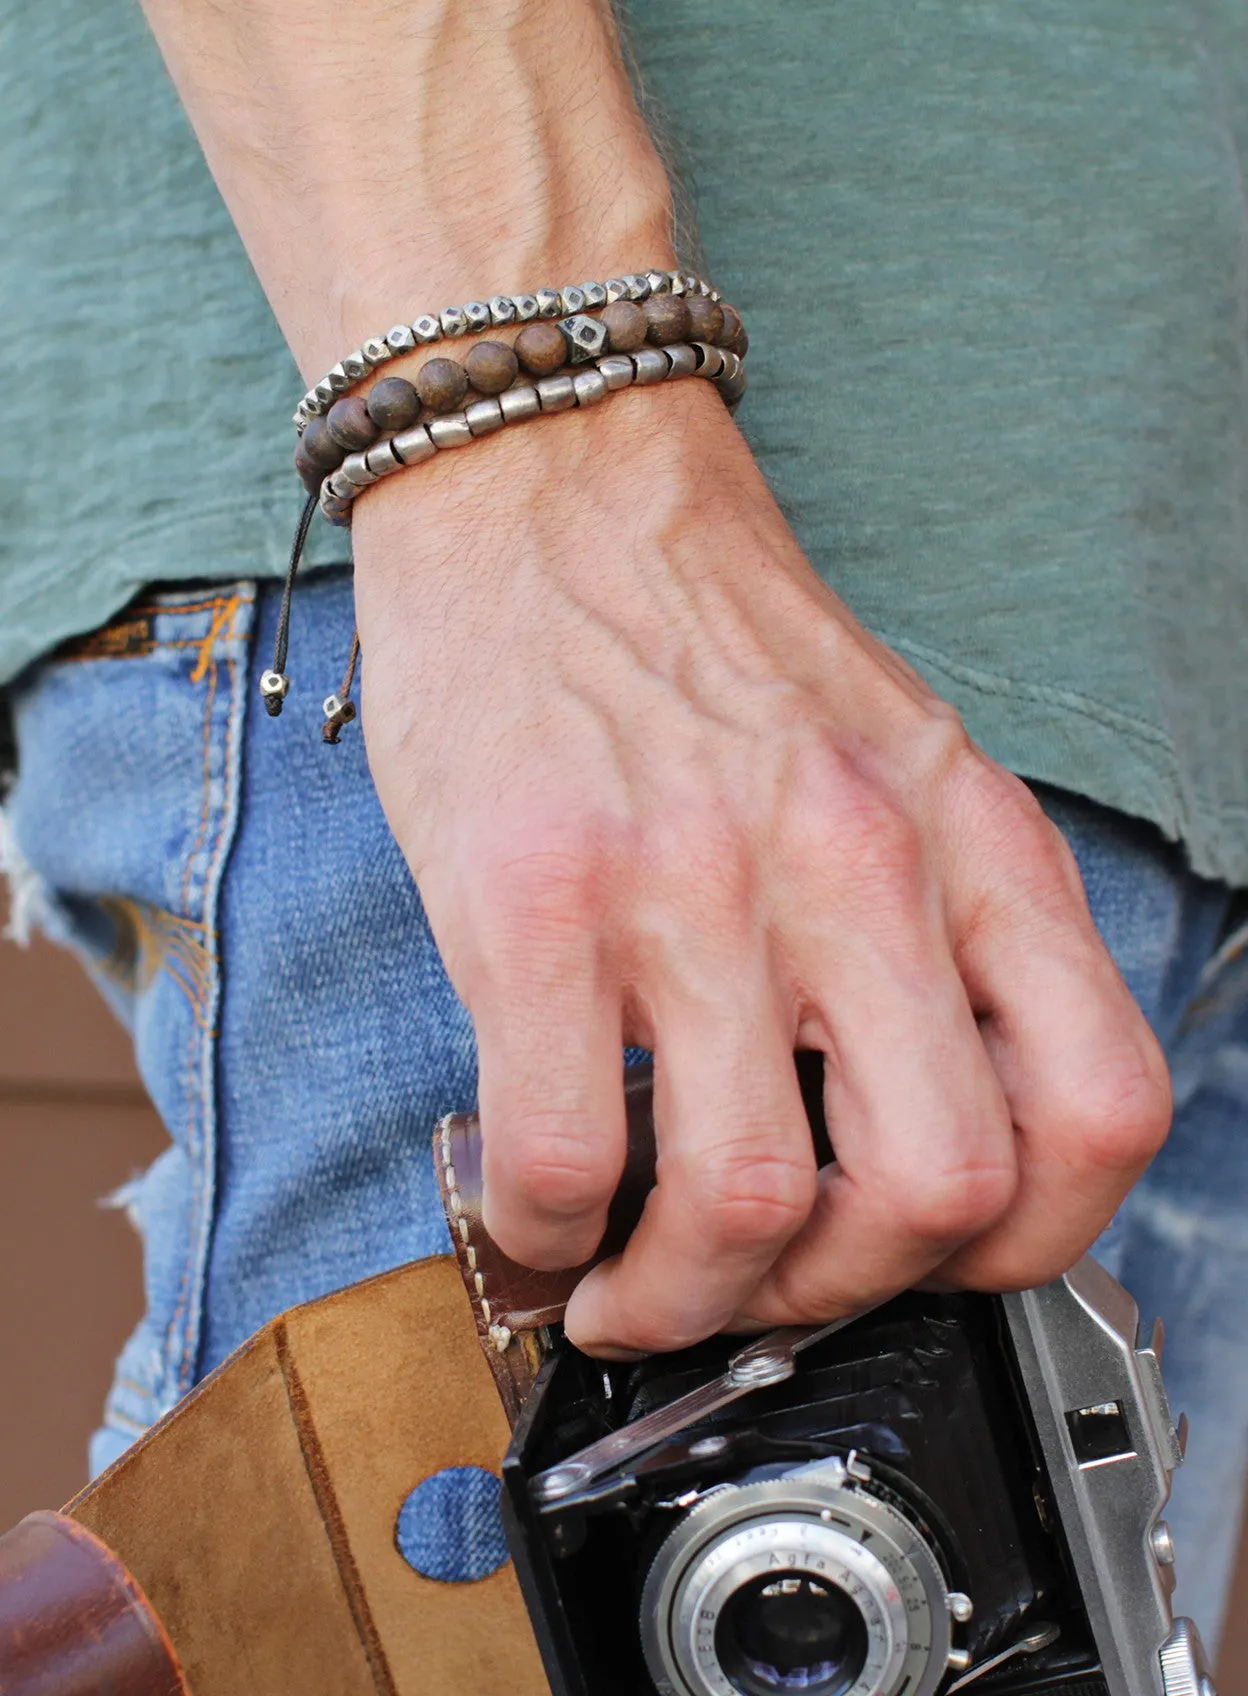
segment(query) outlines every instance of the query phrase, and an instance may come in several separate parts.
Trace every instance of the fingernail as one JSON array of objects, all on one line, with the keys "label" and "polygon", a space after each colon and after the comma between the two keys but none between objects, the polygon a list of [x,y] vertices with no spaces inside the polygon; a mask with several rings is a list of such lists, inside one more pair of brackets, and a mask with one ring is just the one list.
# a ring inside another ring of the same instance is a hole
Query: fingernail
[{"label": "fingernail", "polygon": [[603,1342],[590,1344],[576,1343],[578,1349],[592,1357],[616,1363],[634,1363],[647,1357],[645,1351],[632,1350],[612,1343]]}]

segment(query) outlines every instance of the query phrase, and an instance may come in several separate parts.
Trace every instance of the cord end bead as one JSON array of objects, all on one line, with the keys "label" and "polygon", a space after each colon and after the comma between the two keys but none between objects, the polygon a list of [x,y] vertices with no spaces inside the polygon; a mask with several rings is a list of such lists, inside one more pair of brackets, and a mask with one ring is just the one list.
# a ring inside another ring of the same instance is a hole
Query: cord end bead
[{"label": "cord end bead", "polygon": [[274,670],[267,670],[262,675],[260,682],[260,691],[265,708],[269,715],[275,717],[281,714],[284,702],[290,687],[290,680],[288,676]]},{"label": "cord end bead", "polygon": [[337,695],[331,695],[322,703],[326,721],[322,728],[322,740],[328,744],[337,744],[340,740],[341,730],[357,716],[356,705],[349,699],[343,700]]}]

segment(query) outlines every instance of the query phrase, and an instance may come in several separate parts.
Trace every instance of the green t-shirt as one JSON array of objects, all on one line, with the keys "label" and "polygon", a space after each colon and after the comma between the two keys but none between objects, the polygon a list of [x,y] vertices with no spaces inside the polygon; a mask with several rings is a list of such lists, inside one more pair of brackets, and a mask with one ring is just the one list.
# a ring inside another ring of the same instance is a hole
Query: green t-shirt
[{"label": "green t-shirt", "polygon": [[[1248,884],[1248,214],[1242,170],[1248,143],[1248,7],[1230,0],[915,0],[901,7],[870,0],[633,0],[629,28],[641,78],[694,198],[708,266],[750,324],[752,386],[740,420],[813,562],[856,613],[959,707],[978,742],[1014,769],[1155,821],[1205,873]],[[288,463],[298,378],[131,0],[0,0],[0,308],[14,370],[2,416],[7,488],[0,537],[0,677],[10,676],[63,637],[98,624],[148,580],[279,574],[300,500]],[[313,558],[342,557],[342,536],[317,528]],[[416,292],[393,316],[428,307]]]}]

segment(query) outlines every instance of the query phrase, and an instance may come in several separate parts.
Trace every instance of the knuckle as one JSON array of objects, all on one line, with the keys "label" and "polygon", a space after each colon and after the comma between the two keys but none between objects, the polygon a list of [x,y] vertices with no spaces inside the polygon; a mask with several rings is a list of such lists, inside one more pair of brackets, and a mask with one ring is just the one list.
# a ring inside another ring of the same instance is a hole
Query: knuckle
[{"label": "knuckle", "polygon": [[905,1232],[921,1241],[939,1244],[963,1242],[988,1230],[1002,1218],[1014,1199],[1018,1184],[1017,1169],[1011,1164],[987,1161],[966,1162],[893,1176],[888,1189],[892,1218]]},{"label": "knuckle", "polygon": [[699,1216],[699,1229],[715,1242],[740,1247],[761,1247],[786,1241],[802,1226],[814,1203],[818,1181],[814,1163],[759,1150],[757,1146],[739,1147],[728,1143],[706,1156],[698,1166],[695,1191]]},{"label": "knuckle", "polygon": [[570,1219],[604,1206],[619,1179],[619,1162],[611,1148],[588,1132],[586,1115],[569,1115],[566,1123],[546,1112],[540,1116],[514,1119],[500,1128],[505,1155],[491,1160],[487,1169],[488,1177],[505,1182],[516,1204],[539,1216]]},{"label": "knuckle", "polygon": [[851,766],[838,750],[825,746],[805,759],[794,786],[786,820],[785,838],[793,861],[808,874],[811,863],[826,865],[834,852],[836,874],[848,883],[870,891],[871,895],[897,898],[926,882],[924,844],[916,824],[888,794]]},{"label": "knuckle", "polygon": [[1067,1112],[1067,1134],[1081,1163],[1112,1172],[1132,1173],[1148,1163],[1163,1145],[1171,1125],[1172,1097],[1169,1075],[1162,1055],[1150,1035],[1149,1040],[1123,1046],[1082,1079],[1073,1093]]}]

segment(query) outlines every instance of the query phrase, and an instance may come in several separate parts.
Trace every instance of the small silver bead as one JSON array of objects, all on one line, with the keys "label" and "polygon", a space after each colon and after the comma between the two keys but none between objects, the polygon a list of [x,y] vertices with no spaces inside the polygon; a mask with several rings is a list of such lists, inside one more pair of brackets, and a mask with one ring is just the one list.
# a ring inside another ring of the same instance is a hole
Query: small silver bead
[{"label": "small silver bead", "polygon": [[365,459],[368,469],[378,477],[383,477],[403,468],[404,462],[395,451],[392,439],[376,445],[365,452]]},{"label": "small silver bead", "polygon": [[370,364],[361,349],[356,349],[345,357],[342,363],[342,367],[351,383],[355,383],[367,376],[371,368]]},{"label": "small silver bead", "polygon": [[599,308],[607,304],[607,293],[605,285],[590,281],[579,286],[584,299],[584,309],[588,310]]},{"label": "small silver bead", "polygon": [[646,276],[639,274],[629,274],[625,280],[628,286],[628,298],[635,302],[644,302],[650,295],[650,283]]},{"label": "small silver bead", "polygon": [[438,317],[443,336],[452,339],[461,337],[467,332],[468,322],[465,308],[457,306],[444,308]]},{"label": "small silver bead", "polygon": [[341,468],[329,476],[322,485],[322,493],[328,492],[334,498],[345,500],[353,500],[358,492],[358,487],[345,474],[345,470]]},{"label": "small silver bead", "polygon": [[605,356],[597,361],[597,368],[606,382],[608,390],[613,392],[631,386],[635,378],[635,374],[632,359],[627,355],[618,354]]},{"label": "small silver bead", "polygon": [[260,691],[263,697],[269,698],[284,699],[289,692],[290,680],[286,675],[270,669],[264,672],[260,680]]},{"label": "small silver bead", "polygon": [[331,383],[328,376],[316,384],[314,392],[321,413],[327,410],[337,397],[338,391]]},{"label": "small silver bead", "polygon": [[495,398],[486,398],[470,404],[465,410],[464,416],[471,434],[474,438],[487,435],[502,428],[505,421],[499,401]]},{"label": "small silver bead", "polygon": [[567,374],[540,379],[535,385],[543,413],[552,413],[570,409],[576,406],[576,395],[573,378]]},{"label": "small silver bead", "polygon": [[332,694],[324,700],[322,710],[326,719],[331,718],[342,710],[343,702],[337,694]]},{"label": "small silver bead", "polygon": [[608,335],[605,325],[599,320],[582,314],[577,314],[560,321],[559,328],[568,346],[569,358],[572,363],[583,363],[604,353],[607,347]]},{"label": "small silver bead", "polygon": [[373,337],[364,342],[361,350],[370,367],[374,368],[392,358],[393,352],[384,337]]},{"label": "small silver bead", "polygon": [[738,376],[741,370],[741,360],[736,353],[726,349],[721,351],[723,355],[724,365],[719,377],[725,381],[732,381]]},{"label": "small silver bead", "polygon": [[365,454],[361,452],[348,455],[341,466],[341,475],[358,489],[366,488],[378,480],[378,474],[368,467]]},{"label": "small silver bead", "polygon": [[669,373],[670,367],[667,355],[664,351],[657,349],[644,349],[632,356],[635,372],[635,384],[640,385],[648,385],[664,381]]},{"label": "small silver bead", "polygon": [[466,320],[469,333],[478,333],[490,327],[492,320],[490,307],[487,303],[474,301],[466,303],[462,309]]},{"label": "small silver bead", "polygon": [[301,401],[292,416],[292,421],[298,432],[302,434],[309,420],[309,416],[305,402]]},{"label": "small silver bead", "polygon": [[516,309],[514,301],[509,297],[500,295],[491,298],[489,305],[492,325],[499,326],[513,322],[516,317]]},{"label": "small silver bead", "polygon": [[567,286],[560,293],[562,312],[567,315],[580,313],[584,308],[586,303],[583,290],[577,286]]},{"label": "small silver bead", "polygon": [[646,274],[646,280],[649,286],[650,295],[655,296],[671,293],[671,274],[655,270]]},{"label": "small silver bead", "polygon": [[730,410],[734,410],[748,389],[748,375],[743,365],[733,379],[721,378],[716,384],[717,392]]},{"label": "small silver bead", "polygon": [[539,304],[535,295],[531,294],[522,294],[510,298],[515,309],[514,316],[516,322],[530,322],[539,315]]},{"label": "small silver bead", "polygon": [[609,391],[606,379],[598,369],[577,372],[572,378],[577,406],[582,408],[594,405],[606,399]]},{"label": "small silver bead", "polygon": [[335,397],[345,392],[352,386],[351,381],[346,372],[343,363],[339,363],[330,369],[325,379],[329,386],[332,394]]},{"label": "small silver bead", "polygon": [[444,450],[470,444],[474,438],[465,416],[461,413],[434,418],[427,427],[430,437],[438,450]]},{"label": "small silver bead", "polygon": [[562,305],[560,293],[554,289],[543,288],[536,291],[536,298],[539,318],[545,319],[558,318],[562,312]]},{"label": "small silver bead", "polygon": [[536,388],[529,384],[524,384],[505,391],[497,397],[505,424],[526,420],[539,415],[541,410],[540,401]]},{"label": "small silver bead", "polygon": [[683,278],[684,286],[684,293],[688,296],[696,296],[705,288],[697,277],[692,275],[687,275]]},{"label": "small silver bead", "polygon": [[442,338],[443,330],[439,317],[433,314],[424,314],[414,320],[411,326],[415,344],[420,345],[428,345],[436,342]]},{"label": "small silver bead", "polygon": [[724,351],[710,344],[700,343],[693,344],[700,361],[697,374],[709,380],[715,380],[724,373]]},{"label": "small silver bead", "polygon": [[408,351],[416,346],[416,338],[411,326],[406,324],[397,324],[387,332],[386,341],[392,352],[396,354]]},{"label": "small silver bead", "polygon": [[669,378],[682,378],[694,375],[698,368],[698,357],[693,346],[688,344],[676,344],[665,349],[671,368],[668,374]]},{"label": "small silver bead", "polygon": [[686,285],[686,279],[681,273],[675,272],[668,273],[669,292],[675,296],[682,296],[687,292]]},{"label": "small silver bead", "polygon": [[419,464],[433,457],[438,450],[424,425],[416,425],[395,435],[391,440],[391,445],[397,457],[407,466]]},{"label": "small silver bead", "polygon": [[697,279],[697,292],[701,297],[706,298],[710,296],[712,292],[710,284],[705,279]]},{"label": "small silver bead", "polygon": [[709,297],[712,301],[717,303],[722,301],[724,297],[718,289],[712,287],[709,292]]},{"label": "small silver bead", "polygon": [[628,281],[623,278],[613,278],[608,280],[605,286],[606,303],[611,304],[620,299],[630,298]]},{"label": "small silver bead", "polygon": [[308,418],[318,415],[319,409],[319,400],[314,390],[309,390],[301,399],[299,410],[303,412]]}]

